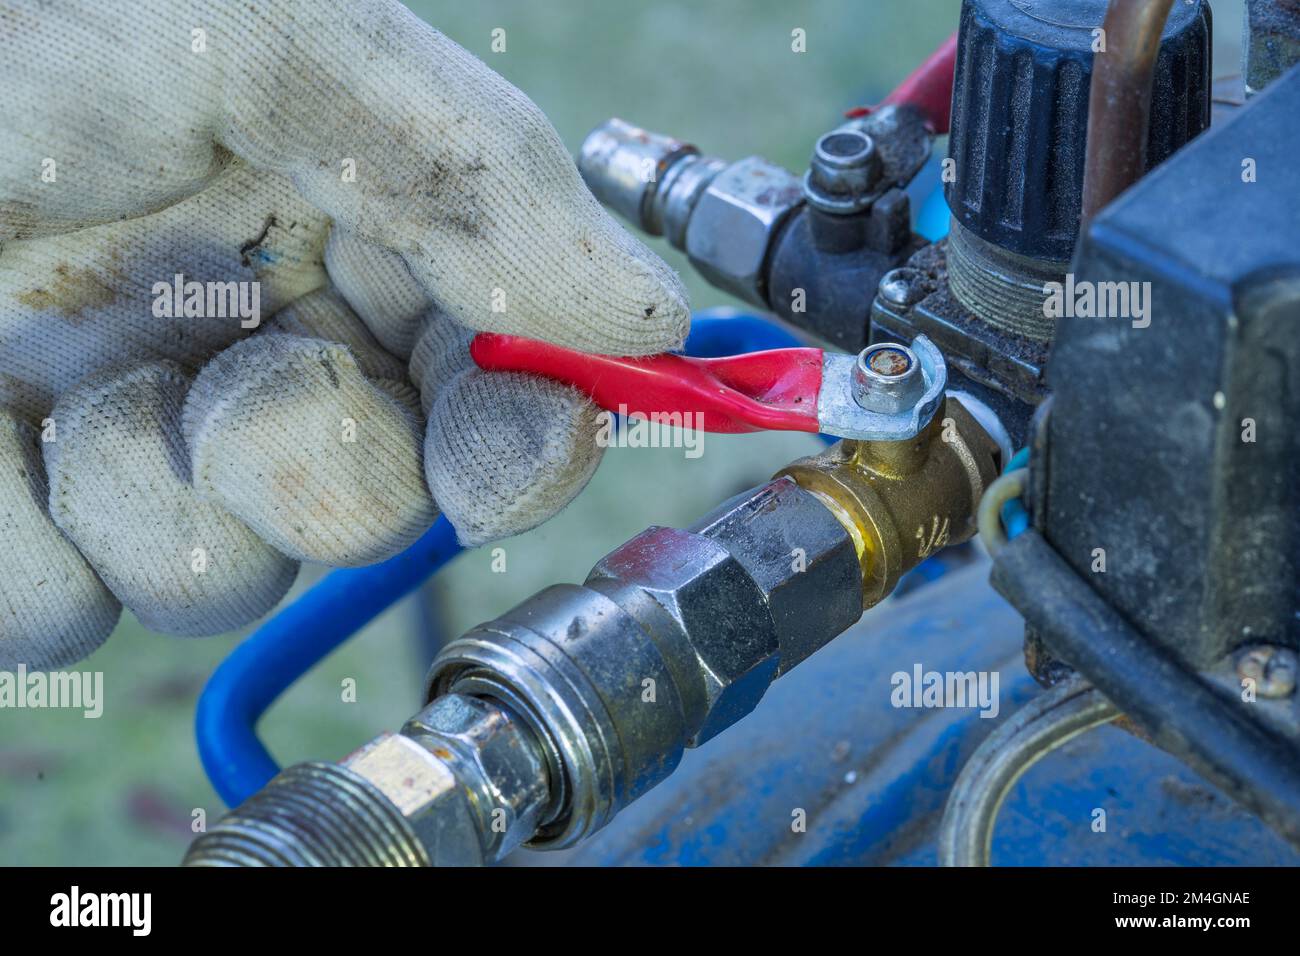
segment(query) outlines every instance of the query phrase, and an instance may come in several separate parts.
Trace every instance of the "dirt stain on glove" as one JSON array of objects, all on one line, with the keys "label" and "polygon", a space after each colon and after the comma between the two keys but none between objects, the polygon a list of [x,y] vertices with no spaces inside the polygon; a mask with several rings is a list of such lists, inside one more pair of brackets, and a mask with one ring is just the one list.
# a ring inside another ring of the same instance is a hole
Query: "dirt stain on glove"
[{"label": "dirt stain on glove", "polygon": [[74,326],[88,318],[87,311],[111,306],[118,298],[120,289],[126,281],[124,274],[114,266],[106,272],[93,267],[75,268],[63,261],[54,268],[51,282],[18,294],[16,298],[22,304],[36,311],[56,310]]}]

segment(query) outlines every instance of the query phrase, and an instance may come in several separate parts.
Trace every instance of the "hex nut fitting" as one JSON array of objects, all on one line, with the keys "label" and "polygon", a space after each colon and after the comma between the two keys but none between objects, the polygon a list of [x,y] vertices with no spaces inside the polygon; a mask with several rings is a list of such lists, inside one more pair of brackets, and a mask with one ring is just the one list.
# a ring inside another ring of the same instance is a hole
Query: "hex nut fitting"
[{"label": "hex nut fitting", "polygon": [[762,592],[778,636],[780,663],[776,677],[786,673],[856,622],[862,612],[859,583],[861,571],[853,541],[822,501],[784,476],[724,503],[689,529],[721,544],[735,557]]},{"label": "hex nut fitting", "polygon": [[804,202],[803,190],[799,179],[784,169],[758,157],[749,157],[733,164],[714,176],[695,203],[685,233],[685,250],[695,268],[714,285],[760,307],[767,308],[764,270],[770,245],[786,217]]},{"label": "hex nut fitting", "polygon": [[897,414],[912,408],[923,396],[927,389],[919,359],[909,347],[897,343],[881,342],[869,346],[859,354],[853,367],[852,392],[855,401],[864,409],[885,414]]},{"label": "hex nut fitting", "polygon": [[342,766],[368,781],[399,811],[427,853],[432,866],[480,866],[489,861],[479,833],[479,826],[470,793],[457,779],[449,754],[444,758],[409,737],[400,734],[386,733],[363,746],[341,762]]},{"label": "hex nut fitting", "polygon": [[[597,563],[589,579],[611,578],[626,581],[647,594],[669,613],[687,637],[695,660],[694,670],[704,689],[705,707],[703,718],[687,740],[687,746],[698,746],[751,711],[776,675],[779,665],[780,643],[761,591],[736,559],[720,545],[698,534],[655,526],[632,539]],[[672,554],[672,560],[662,560],[664,554]]]},{"label": "hex nut fitting", "polygon": [[468,796],[488,861],[500,859],[534,834],[549,797],[546,755],[524,724],[498,703],[475,696],[453,693],[440,696],[407,722],[402,731],[449,767]]}]

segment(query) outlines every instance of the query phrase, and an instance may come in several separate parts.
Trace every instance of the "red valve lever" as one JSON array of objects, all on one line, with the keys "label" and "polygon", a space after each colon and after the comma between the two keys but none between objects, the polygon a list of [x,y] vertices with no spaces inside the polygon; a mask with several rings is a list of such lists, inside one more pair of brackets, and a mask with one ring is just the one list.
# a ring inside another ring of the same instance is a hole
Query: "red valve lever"
[{"label": "red valve lever", "polygon": [[822,380],[822,350],[814,348],[788,348],[716,358],[696,358],[667,353],[644,357],[617,357],[580,352],[521,337],[481,332],[471,340],[470,353],[477,365],[486,370],[531,372],[579,387],[605,410],[648,417],[658,413],[703,414],[702,426],[705,431],[730,433],[766,430],[818,431],[818,397]]}]

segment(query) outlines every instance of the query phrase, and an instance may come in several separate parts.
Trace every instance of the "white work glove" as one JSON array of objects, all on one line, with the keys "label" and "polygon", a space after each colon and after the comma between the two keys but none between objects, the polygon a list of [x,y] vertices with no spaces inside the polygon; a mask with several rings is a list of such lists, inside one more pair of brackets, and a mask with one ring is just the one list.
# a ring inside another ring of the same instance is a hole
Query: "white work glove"
[{"label": "white work glove", "polygon": [[[598,464],[596,409],[578,392],[540,378],[472,369],[465,349],[471,329],[513,333],[604,354],[649,354],[680,345],[689,322],[684,290],[671,270],[611,220],[586,189],[552,126],[533,103],[471,55],[390,0],[0,0],[0,669],[60,667],[86,656],[107,637],[125,604],[152,630],[183,635],[214,634],[247,624],[275,607],[303,561],[362,566],[405,549],[444,511],[466,544],[531,529],[573,500]],[[168,317],[156,284],[173,285],[178,273],[188,282],[259,282],[261,327],[239,317]]]}]

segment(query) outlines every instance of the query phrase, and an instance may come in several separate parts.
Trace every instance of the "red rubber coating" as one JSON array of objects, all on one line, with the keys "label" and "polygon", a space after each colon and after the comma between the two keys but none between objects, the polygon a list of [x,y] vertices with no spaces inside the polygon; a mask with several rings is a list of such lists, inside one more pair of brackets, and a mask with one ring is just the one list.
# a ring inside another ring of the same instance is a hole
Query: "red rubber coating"
[{"label": "red rubber coating", "polygon": [[539,374],[580,388],[605,410],[646,417],[664,413],[701,414],[704,431],[730,433],[770,430],[818,431],[817,407],[822,375],[822,350],[814,348],[781,349],[717,358],[696,358],[667,353],[644,357],[616,357],[579,352],[521,337],[480,332],[471,342],[470,353],[477,366],[490,371],[518,371]]},{"label": "red rubber coating", "polygon": [[950,124],[951,106],[958,35],[954,33],[875,108],[859,107],[847,112],[846,117],[853,118],[864,116],[885,105],[898,104],[911,105],[922,114],[931,130],[937,134],[948,133]]}]

